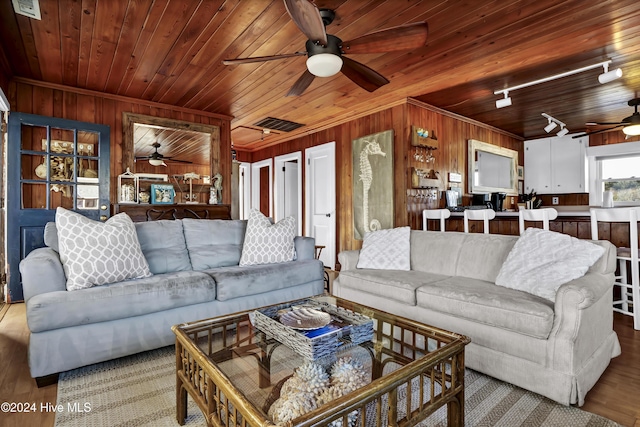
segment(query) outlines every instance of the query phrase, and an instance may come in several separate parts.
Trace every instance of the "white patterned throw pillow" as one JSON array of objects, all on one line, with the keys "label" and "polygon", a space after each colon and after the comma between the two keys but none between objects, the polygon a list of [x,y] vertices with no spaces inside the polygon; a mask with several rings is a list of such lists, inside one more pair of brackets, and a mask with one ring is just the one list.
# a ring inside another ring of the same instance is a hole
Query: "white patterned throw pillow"
[{"label": "white patterned throw pillow", "polygon": [[242,250],[242,254],[239,265],[246,265],[263,264],[285,262],[294,260],[295,252],[294,240],[296,233],[296,222],[294,217],[287,217],[274,224],[258,210],[252,209],[250,212],[246,228],[245,237]]},{"label": "white patterned throw pillow", "polygon": [[508,255],[495,281],[496,285],[527,292],[554,302],[557,290],[563,284],[583,276],[588,270],[604,253],[604,247],[564,234],[536,228],[528,228],[519,238]]},{"label": "white patterned throw pillow", "polygon": [[388,229],[375,231],[365,234],[362,248],[360,251],[357,268],[381,269],[396,270],[410,270],[410,227],[406,226],[392,229]]},{"label": "white patterned throw pillow", "polygon": [[58,207],[56,213],[56,226],[58,234],[60,258],[67,278],[66,286],[68,291],[77,290],[128,279],[146,277],[151,276],[148,264],[142,252],[136,232],[135,226],[130,217],[124,213],[118,214],[110,218],[104,223],[95,221],[75,212]]}]

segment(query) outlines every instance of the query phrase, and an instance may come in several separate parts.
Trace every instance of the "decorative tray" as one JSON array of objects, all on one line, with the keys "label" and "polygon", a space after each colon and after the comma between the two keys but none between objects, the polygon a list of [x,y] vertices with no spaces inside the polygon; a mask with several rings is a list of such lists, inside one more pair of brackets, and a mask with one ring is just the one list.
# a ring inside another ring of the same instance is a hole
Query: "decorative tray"
[{"label": "decorative tray", "polygon": [[[303,300],[292,303],[278,305],[255,311],[249,315],[252,325],[263,332],[269,337],[274,339],[287,346],[307,360],[315,360],[334,355],[338,348],[347,345],[355,345],[370,341],[373,337],[373,320],[361,314],[323,302],[312,300]],[[328,319],[328,323],[323,326],[316,326]],[[313,325],[306,327],[307,318]],[[298,321],[305,324],[301,326]]]}]

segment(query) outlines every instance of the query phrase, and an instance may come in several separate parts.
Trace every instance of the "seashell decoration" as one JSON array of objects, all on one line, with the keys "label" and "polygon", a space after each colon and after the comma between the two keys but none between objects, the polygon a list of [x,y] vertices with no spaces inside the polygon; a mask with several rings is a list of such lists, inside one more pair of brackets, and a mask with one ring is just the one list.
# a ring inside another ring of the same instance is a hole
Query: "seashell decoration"
[{"label": "seashell decoration", "polygon": [[280,322],[284,325],[292,328],[304,330],[317,329],[327,325],[331,320],[330,314],[325,312],[309,308],[299,308],[301,309],[296,309],[283,314],[280,318]]},{"label": "seashell decoration", "polygon": [[339,388],[343,394],[347,394],[367,384],[368,380],[361,363],[348,356],[347,358],[341,358],[331,367],[331,382],[332,386]]},{"label": "seashell decoration", "polygon": [[[308,362],[296,369],[292,377],[287,380],[283,385],[280,392],[280,396],[269,409],[268,414],[275,424],[282,425],[322,405],[338,398],[368,383],[368,375],[361,363],[350,357],[338,359],[330,369],[331,377],[320,364]],[[348,426],[353,427],[357,424],[358,411],[352,411],[348,416]],[[342,420],[337,420],[329,424],[330,427],[342,427]]]}]

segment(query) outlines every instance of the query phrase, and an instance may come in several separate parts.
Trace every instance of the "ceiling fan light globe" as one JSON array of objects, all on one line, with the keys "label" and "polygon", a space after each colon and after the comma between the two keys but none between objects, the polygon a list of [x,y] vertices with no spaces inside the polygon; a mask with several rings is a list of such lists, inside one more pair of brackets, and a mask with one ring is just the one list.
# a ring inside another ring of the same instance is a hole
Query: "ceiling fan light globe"
[{"label": "ceiling fan light globe", "polygon": [[310,73],[318,77],[329,77],[334,75],[341,71],[343,63],[342,59],[338,55],[326,53],[318,54],[309,57],[306,62],[307,68]]},{"label": "ceiling fan light globe", "polygon": [[631,136],[636,136],[640,135],[640,124],[635,124],[633,125],[625,126],[622,130],[624,134]]},{"label": "ceiling fan light globe", "polygon": [[155,159],[151,158],[150,160],[149,158],[149,164],[151,164],[153,166],[166,166],[166,165],[163,160],[159,159]]}]

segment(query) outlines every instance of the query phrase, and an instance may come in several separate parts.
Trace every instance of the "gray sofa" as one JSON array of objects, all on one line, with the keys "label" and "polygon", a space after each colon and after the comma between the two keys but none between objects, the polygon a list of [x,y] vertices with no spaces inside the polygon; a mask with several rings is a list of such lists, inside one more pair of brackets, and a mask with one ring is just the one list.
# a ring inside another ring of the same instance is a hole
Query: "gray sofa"
[{"label": "gray sofa", "polygon": [[247,221],[183,219],[136,223],[138,239],[153,276],[73,291],[66,291],[66,280],[58,253],[56,227],[52,222],[45,229],[45,247],[32,251],[20,264],[23,284],[28,326],[31,333],[29,343],[29,364],[32,377],[36,379],[83,366],[172,344],[175,339],[171,325],[232,313],[323,293],[323,262],[314,259],[314,238],[295,237],[296,257],[295,261],[273,264],[239,266]]},{"label": "gray sofa", "polygon": [[605,247],[604,255],[580,278],[561,285],[557,292],[555,303],[528,293],[495,285],[495,280],[518,236],[470,234],[452,232],[410,231],[411,271],[357,269],[359,251],[345,251],[338,255],[342,267],[339,277],[333,282],[333,293],[338,296],[470,337],[472,342],[466,348],[465,366],[545,396],[562,404],[583,404],[585,395],[594,385],[608,365],[611,358],[621,354],[618,339],[613,329],[612,291],[616,252],[609,242],[593,242]]}]

